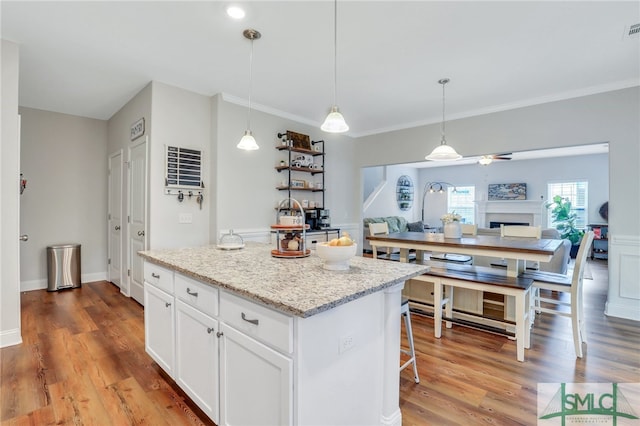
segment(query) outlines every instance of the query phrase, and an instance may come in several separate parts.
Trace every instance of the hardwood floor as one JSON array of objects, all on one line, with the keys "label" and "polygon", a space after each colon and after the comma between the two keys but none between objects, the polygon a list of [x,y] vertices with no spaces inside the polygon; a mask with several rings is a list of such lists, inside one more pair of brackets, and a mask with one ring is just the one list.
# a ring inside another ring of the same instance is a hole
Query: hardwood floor
[{"label": "hardwood floor", "polygon": [[[121,295],[116,287],[106,282],[83,284],[81,289],[51,293],[41,290],[21,294],[23,344],[1,349],[0,421],[5,425],[126,425],[149,424],[191,425],[212,424],[144,352],[143,309],[136,302]],[[410,367],[401,373],[401,405],[404,425],[465,425],[480,424],[503,425],[532,425],[536,423],[536,386],[543,382],[640,382],[640,323],[607,317],[603,314],[607,283],[606,263],[597,260],[589,263],[594,279],[585,281],[585,304],[588,340],[584,359],[578,360],[574,355],[569,320],[559,316],[538,315],[532,334],[532,348],[526,351],[526,361],[521,363],[515,360],[515,343],[505,337],[458,326],[444,330],[442,339],[433,338],[433,322],[432,318],[411,315],[421,383],[414,384]]]}]

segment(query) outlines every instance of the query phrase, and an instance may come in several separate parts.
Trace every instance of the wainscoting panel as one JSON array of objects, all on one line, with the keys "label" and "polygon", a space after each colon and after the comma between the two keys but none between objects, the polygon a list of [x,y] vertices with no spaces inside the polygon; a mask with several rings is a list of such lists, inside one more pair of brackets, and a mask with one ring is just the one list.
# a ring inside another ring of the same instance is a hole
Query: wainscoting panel
[{"label": "wainscoting panel", "polygon": [[632,235],[610,235],[608,256],[609,268],[609,285],[608,298],[605,309],[606,315],[636,320],[640,320],[640,237]]}]

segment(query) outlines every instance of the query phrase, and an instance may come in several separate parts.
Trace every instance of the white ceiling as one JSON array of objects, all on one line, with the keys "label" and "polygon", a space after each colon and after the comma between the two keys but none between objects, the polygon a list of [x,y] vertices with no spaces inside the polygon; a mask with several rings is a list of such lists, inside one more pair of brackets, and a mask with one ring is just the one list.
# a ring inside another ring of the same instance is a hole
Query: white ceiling
[{"label": "white ceiling", "polygon": [[[640,37],[624,35],[629,26],[640,22],[640,2],[592,1],[489,2],[479,1],[342,1],[338,2],[338,103],[355,136],[437,122],[441,119],[441,87],[436,81],[445,76],[452,80],[446,87],[447,120],[455,118],[640,85]],[[333,1],[238,2],[248,11],[244,21],[232,21],[224,11],[229,2],[216,1],[176,2],[23,2],[1,1],[2,37],[20,44],[20,105],[23,106],[107,120],[152,79],[210,96],[222,92],[232,101],[243,102],[248,96],[249,42],[241,35],[244,28],[255,28],[263,34],[254,46],[253,103],[258,108],[277,112],[310,124],[320,125],[333,101]]]}]

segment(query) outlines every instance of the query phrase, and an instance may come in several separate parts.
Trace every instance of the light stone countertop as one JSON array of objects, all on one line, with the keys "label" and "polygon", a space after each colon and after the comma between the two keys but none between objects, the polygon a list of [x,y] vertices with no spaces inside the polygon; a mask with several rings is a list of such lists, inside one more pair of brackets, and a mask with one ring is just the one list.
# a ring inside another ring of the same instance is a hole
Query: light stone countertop
[{"label": "light stone countertop", "polygon": [[285,313],[301,317],[308,317],[394,285],[428,271],[429,266],[378,260],[356,256],[350,260],[350,269],[343,271],[328,271],[321,266],[323,262],[312,249],[310,257],[294,259],[275,258],[271,256],[272,245],[248,241],[241,250],[221,250],[213,246],[165,250],[155,250],[138,252],[142,257],[150,262],[184,274],[198,280],[227,290]]}]

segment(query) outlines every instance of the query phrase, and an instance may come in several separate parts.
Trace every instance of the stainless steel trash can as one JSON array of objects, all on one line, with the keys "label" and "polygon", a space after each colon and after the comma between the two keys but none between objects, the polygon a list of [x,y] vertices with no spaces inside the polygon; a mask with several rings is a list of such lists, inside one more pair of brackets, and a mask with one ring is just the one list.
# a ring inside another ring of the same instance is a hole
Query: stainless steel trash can
[{"label": "stainless steel trash can", "polygon": [[81,244],[63,244],[59,245],[47,246],[47,259],[48,281],[47,291],[55,291],[68,288],[77,288],[81,286]]}]

